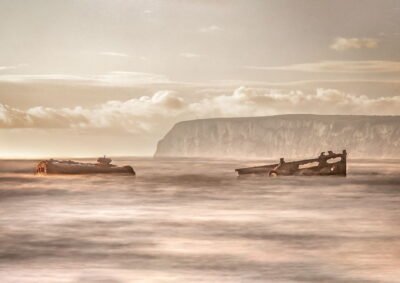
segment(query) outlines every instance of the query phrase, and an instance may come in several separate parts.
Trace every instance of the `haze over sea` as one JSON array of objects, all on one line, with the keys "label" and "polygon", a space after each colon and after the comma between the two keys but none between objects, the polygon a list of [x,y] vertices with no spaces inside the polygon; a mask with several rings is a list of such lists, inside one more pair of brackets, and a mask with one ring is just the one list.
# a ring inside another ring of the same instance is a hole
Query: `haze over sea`
[{"label": "haze over sea", "polygon": [[115,283],[142,282],[363,282],[400,282],[400,160],[349,160],[348,177],[265,177],[237,178],[234,168],[268,163],[264,161],[201,159],[180,159],[120,158],[114,161],[119,165],[132,165],[137,173],[137,177],[104,175],[80,176],[33,176],[34,160],[0,160],[0,278],[2,283],[21,282]]}]

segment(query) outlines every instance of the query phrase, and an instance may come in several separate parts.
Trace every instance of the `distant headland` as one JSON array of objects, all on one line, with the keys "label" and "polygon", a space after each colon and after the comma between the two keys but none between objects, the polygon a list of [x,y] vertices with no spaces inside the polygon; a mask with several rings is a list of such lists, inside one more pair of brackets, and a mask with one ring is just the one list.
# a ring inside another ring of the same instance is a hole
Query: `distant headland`
[{"label": "distant headland", "polygon": [[400,116],[333,115],[321,115],[296,114],[259,117],[227,118],[204,119],[178,122],[158,143],[154,157],[217,157],[240,158],[278,158],[282,156],[293,158],[309,156],[313,156],[322,150],[328,148],[335,150],[347,149],[351,158],[400,158]]}]

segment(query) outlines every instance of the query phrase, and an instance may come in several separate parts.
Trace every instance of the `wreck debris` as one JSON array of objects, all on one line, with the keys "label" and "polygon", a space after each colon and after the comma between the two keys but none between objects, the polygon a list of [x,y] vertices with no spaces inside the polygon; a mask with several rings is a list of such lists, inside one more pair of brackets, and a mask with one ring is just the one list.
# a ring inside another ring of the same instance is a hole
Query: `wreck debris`
[{"label": "wreck debris", "polygon": [[53,174],[111,174],[111,173],[135,175],[134,169],[130,166],[118,166],[111,164],[112,160],[104,156],[97,159],[97,163],[85,163],[77,162],[69,160],[57,160],[53,159],[45,160],[39,162],[36,167],[36,174],[42,175]]},{"label": "wreck debris", "polygon": [[239,175],[254,174],[264,174],[270,176],[278,176],[301,175],[306,176],[321,175],[319,176],[333,175],[346,176],[347,172],[347,163],[346,165],[347,153],[345,149],[340,153],[334,153],[330,150],[326,155],[323,151],[318,158],[287,162],[281,157],[279,163],[275,164],[252,167],[235,169],[235,170]]}]

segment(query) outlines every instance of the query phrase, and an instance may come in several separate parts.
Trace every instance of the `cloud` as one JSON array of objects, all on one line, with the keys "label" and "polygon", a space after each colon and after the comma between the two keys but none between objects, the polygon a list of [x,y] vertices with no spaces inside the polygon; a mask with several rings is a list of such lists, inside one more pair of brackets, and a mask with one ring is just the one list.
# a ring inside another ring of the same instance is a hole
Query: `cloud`
[{"label": "cloud", "polygon": [[119,130],[133,133],[146,132],[157,127],[159,124],[163,124],[163,120],[168,120],[168,117],[173,117],[179,114],[184,108],[184,102],[182,98],[175,96],[173,92],[166,90],[157,92],[152,97],[144,96],[124,101],[113,100],[102,104],[87,108],[79,106],[71,108],[55,108],[39,106],[30,108],[25,111],[5,105],[0,104],[0,128],[63,128],[86,129],[104,129]]},{"label": "cloud", "polygon": [[99,55],[109,56],[120,57],[129,57],[129,55],[124,53],[114,52],[100,52]]},{"label": "cloud", "polygon": [[372,98],[345,93],[335,89],[317,89],[313,92],[305,92],[297,90],[284,91],[283,90],[239,87],[230,94],[221,94],[208,97],[189,102],[175,92],[167,90],[158,91],[151,96],[143,96],[124,101],[114,100],[90,107],[55,108],[39,106],[30,108],[26,110],[19,109],[6,105],[0,104],[0,128],[59,128],[82,129],[100,129],[106,131],[120,131],[139,134],[153,134],[165,131],[178,121],[199,118],[256,116],[303,113],[318,114],[349,114],[382,115],[400,115],[400,96]]},{"label": "cloud", "polygon": [[17,69],[18,68],[25,67],[28,65],[26,64],[17,64],[19,65],[4,66],[0,66],[0,71],[9,70]]},{"label": "cloud", "polygon": [[117,71],[112,71],[105,75],[95,76],[93,80],[103,84],[114,85],[127,85],[138,84],[159,83],[165,83],[169,82],[169,79],[163,75],[150,73],[139,72]]},{"label": "cloud", "polygon": [[197,115],[203,117],[215,117],[256,116],[299,113],[324,114],[363,114],[386,115],[396,115],[400,114],[400,96],[388,97],[372,98],[345,93],[335,89],[318,89],[312,93],[307,93],[297,90],[286,91],[270,89],[256,89],[241,87],[235,90],[232,95],[221,95],[205,99],[190,106]]},{"label": "cloud", "polygon": [[400,72],[400,61],[388,61],[370,60],[368,61],[323,61],[312,63],[297,64],[281,66],[246,66],[245,68],[258,70],[287,71],[312,72],[335,73],[395,73]]},{"label": "cloud", "polygon": [[180,57],[181,56],[185,58],[191,59],[200,57],[201,55],[195,53],[185,52],[184,53],[180,53]]},{"label": "cloud", "polygon": [[48,82],[68,82],[108,86],[128,86],[140,84],[169,83],[169,79],[163,75],[140,72],[118,71],[113,71],[100,75],[80,75],[58,74],[23,75],[19,74],[7,75],[0,75],[0,81],[7,82],[21,83],[28,82],[39,82],[43,81]]},{"label": "cloud", "polygon": [[205,33],[209,33],[222,31],[224,30],[220,27],[216,25],[210,25],[212,26],[203,27],[199,29],[199,32]]},{"label": "cloud", "polygon": [[17,67],[15,66],[0,66],[0,71],[12,69],[15,69]]},{"label": "cloud", "polygon": [[376,48],[378,45],[379,40],[372,38],[349,38],[339,37],[334,40],[334,41],[330,46],[330,48],[335,50],[338,51],[342,51],[352,49],[357,49],[368,48],[366,49]]}]

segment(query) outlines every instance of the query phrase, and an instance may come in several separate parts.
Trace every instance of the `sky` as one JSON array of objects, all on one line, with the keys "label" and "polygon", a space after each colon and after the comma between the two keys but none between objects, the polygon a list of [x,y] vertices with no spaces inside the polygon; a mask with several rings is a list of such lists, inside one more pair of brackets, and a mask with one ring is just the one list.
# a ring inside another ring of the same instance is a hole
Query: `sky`
[{"label": "sky", "polygon": [[37,0],[33,1],[11,0],[0,0],[0,158],[72,157],[109,155],[114,156],[152,156],[158,142],[176,122],[200,118],[258,116],[299,113],[334,114],[400,115],[400,0],[225,0]]}]

